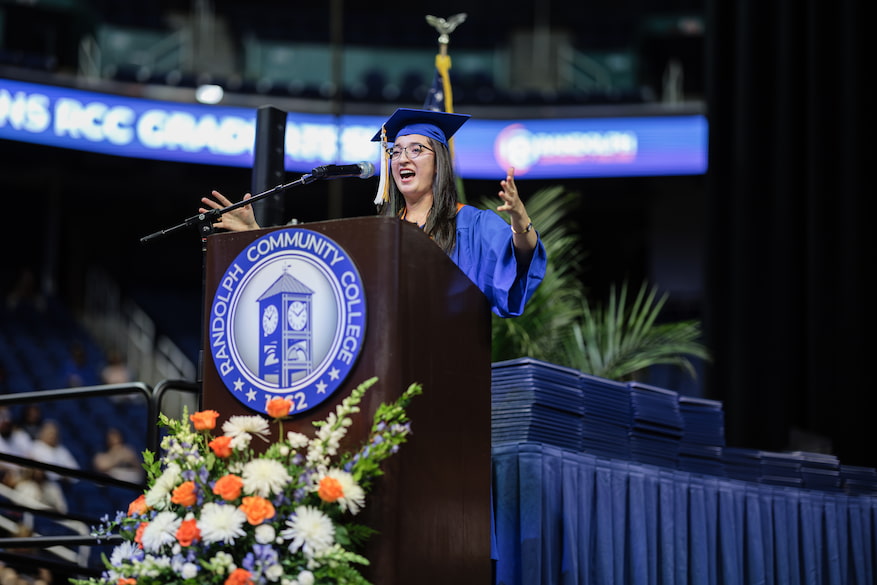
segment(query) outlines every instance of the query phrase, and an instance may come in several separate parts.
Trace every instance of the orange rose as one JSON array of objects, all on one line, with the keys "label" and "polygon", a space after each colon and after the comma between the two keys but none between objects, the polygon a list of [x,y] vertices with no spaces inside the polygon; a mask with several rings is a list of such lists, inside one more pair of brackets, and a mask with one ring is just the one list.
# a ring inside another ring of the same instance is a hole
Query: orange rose
[{"label": "orange rose", "polygon": [[144,531],[148,525],[148,522],[141,522],[136,531],[134,540],[139,546],[139,548],[143,548],[142,541],[142,536]]},{"label": "orange rose", "polygon": [[200,530],[195,519],[187,519],[182,522],[176,533],[176,537],[181,546],[186,547],[190,546],[196,540],[200,539]]},{"label": "orange rose", "polygon": [[128,516],[138,515],[142,515],[146,512],[148,508],[146,504],[146,498],[143,494],[129,504],[128,511]]},{"label": "orange rose", "polygon": [[240,496],[243,483],[242,479],[238,476],[231,474],[229,474],[217,480],[213,488],[213,493],[223,498],[224,500],[229,501],[236,499]]},{"label": "orange rose", "polygon": [[253,585],[250,572],[241,568],[236,568],[225,581],[223,585]]},{"label": "orange rose", "polygon": [[232,450],[230,445],[232,438],[227,436],[220,436],[209,442],[208,445],[217,457],[226,458],[232,454]]},{"label": "orange rose", "polygon": [[171,499],[172,503],[178,504],[187,507],[193,506],[197,501],[196,491],[194,482],[190,481],[186,481],[173,490]]},{"label": "orange rose", "polygon": [[288,415],[292,407],[292,400],[276,397],[267,402],[266,409],[267,414],[273,418],[281,418]]},{"label": "orange rose", "polygon": [[275,509],[271,502],[264,498],[257,496],[249,496],[243,498],[242,503],[238,508],[246,514],[248,522],[252,525],[258,525],[268,519],[274,517],[275,513]]},{"label": "orange rose", "polygon": [[117,582],[117,585],[136,585],[137,582],[135,578],[130,578],[120,577]]},{"label": "orange rose", "polygon": [[219,413],[213,410],[205,410],[190,415],[190,419],[193,423],[195,430],[200,431],[211,430],[215,428],[217,419],[219,415]]},{"label": "orange rose", "polygon": [[344,495],[342,486],[339,481],[334,478],[326,476],[320,480],[318,491],[319,496],[324,502],[333,503]]}]

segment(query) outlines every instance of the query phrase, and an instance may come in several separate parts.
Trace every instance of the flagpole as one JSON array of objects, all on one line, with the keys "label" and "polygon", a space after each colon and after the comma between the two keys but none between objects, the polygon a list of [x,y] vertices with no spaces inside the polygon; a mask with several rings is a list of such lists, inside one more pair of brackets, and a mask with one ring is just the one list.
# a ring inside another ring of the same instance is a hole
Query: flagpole
[{"label": "flagpole", "polygon": [[[461,24],[466,20],[466,13],[459,13],[446,19],[430,15],[426,15],[426,20],[439,34],[438,39],[439,51],[435,58],[436,76],[436,81],[430,90],[425,107],[432,109],[438,109],[439,103],[431,103],[436,99],[438,90],[438,81],[441,80],[441,93],[439,101],[441,106],[441,111],[453,113],[453,102],[452,89],[449,72],[451,67],[451,59],[448,53],[448,46],[450,39],[450,34]],[[458,195],[465,202],[465,192],[461,178],[457,175],[456,179]],[[456,161],[454,145],[454,138],[449,138],[448,143],[449,153],[452,161]]]},{"label": "flagpole", "polygon": [[[449,73],[451,66],[451,60],[447,49],[450,39],[450,34],[461,24],[466,20],[467,14],[459,13],[446,19],[430,15],[426,15],[426,21],[438,31],[439,51],[435,58],[436,77],[424,103],[424,109],[453,113],[452,90]],[[388,145],[385,128],[381,130],[381,167],[379,184],[374,203],[379,209],[389,201],[389,156],[387,152]],[[448,145],[452,162],[454,159],[453,138],[448,138]],[[461,179],[457,176],[458,194],[463,196],[463,192]],[[441,79],[441,91],[436,86]]]},{"label": "flagpole", "polygon": [[449,75],[449,71],[451,67],[451,61],[448,51],[448,46],[450,39],[450,34],[461,24],[466,20],[466,13],[460,13],[446,19],[430,15],[426,15],[426,20],[439,34],[438,40],[439,48],[439,52],[436,56],[435,63],[437,73],[440,77],[442,82],[443,104],[443,111],[453,113],[453,108],[452,89]]}]

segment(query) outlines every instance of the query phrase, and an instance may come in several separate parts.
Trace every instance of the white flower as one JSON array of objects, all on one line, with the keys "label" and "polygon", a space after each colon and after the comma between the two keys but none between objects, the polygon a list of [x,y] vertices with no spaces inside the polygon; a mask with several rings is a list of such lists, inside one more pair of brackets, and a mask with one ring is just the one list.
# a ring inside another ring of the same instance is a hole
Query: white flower
[{"label": "white flower", "polygon": [[198,572],[198,567],[195,563],[188,562],[183,565],[180,575],[184,579],[193,579],[197,576]]},{"label": "white flower", "polygon": [[273,565],[264,571],[264,576],[270,581],[278,581],[282,577],[284,570],[281,564],[277,564]]},{"label": "white flower", "polygon": [[171,491],[176,487],[180,480],[181,468],[175,463],[171,463],[166,468],[162,474],[155,481],[151,489],[145,494],[147,506],[158,510],[164,509],[169,501]]},{"label": "white flower", "polygon": [[297,581],[299,585],[314,585],[315,580],[314,576],[312,572],[307,570],[303,570],[297,577]]},{"label": "white flower", "polygon": [[203,506],[199,523],[202,538],[207,544],[221,542],[231,545],[237,537],[245,536],[245,532],[242,527],[247,520],[246,514],[235,506],[218,504],[210,501]]},{"label": "white flower", "polygon": [[304,434],[292,431],[287,432],[287,441],[292,449],[300,449],[306,447],[309,441],[308,437]]},{"label": "white flower", "polygon": [[306,557],[311,558],[332,546],[334,542],[334,526],[330,518],[318,509],[307,506],[298,506],[295,511],[293,516],[287,520],[286,524],[288,528],[281,533],[281,537],[292,541],[289,546],[289,550],[294,553],[301,550]]},{"label": "white flower", "polygon": [[223,551],[219,551],[208,561],[206,565],[208,569],[215,572],[220,575],[228,574],[235,566],[233,557],[228,553]]},{"label": "white flower", "polygon": [[315,440],[312,440],[309,446],[306,458],[306,464],[310,467],[319,467],[329,465],[329,457],[325,455],[319,442]]},{"label": "white flower", "polygon": [[230,445],[231,449],[237,451],[241,451],[246,450],[249,446],[252,439],[252,435],[246,433],[242,433],[232,438]]},{"label": "white flower", "polygon": [[335,479],[339,483],[342,490],[343,496],[337,500],[338,505],[343,509],[355,515],[364,506],[365,498],[365,492],[356,482],[351,474],[345,471],[338,469],[331,469],[321,477],[329,477]]},{"label": "white flower", "polygon": [[276,537],[276,532],[274,528],[271,524],[263,523],[255,528],[254,534],[256,542],[260,544],[269,544],[273,542]]},{"label": "white flower", "polygon": [[317,467],[325,465],[328,465],[330,457],[337,455],[342,440],[346,434],[346,430],[343,426],[339,426],[337,422],[337,418],[334,413],[330,413],[326,420],[326,424],[317,429],[315,437],[308,442],[308,450],[306,458],[308,465]]},{"label": "white flower", "polygon": [[277,460],[260,458],[251,461],[245,464],[242,472],[243,488],[244,492],[267,498],[273,493],[279,493],[291,480],[286,468]]},{"label": "white flower", "polygon": [[222,429],[225,435],[232,437],[234,444],[234,439],[245,435],[256,436],[266,441],[270,433],[267,420],[259,416],[232,416],[223,424]]},{"label": "white flower", "polygon": [[240,477],[244,482],[244,492],[266,498],[273,493],[280,493],[292,479],[283,464],[273,459],[254,459],[245,464]]},{"label": "white flower", "polygon": [[146,555],[146,556],[140,568],[140,575],[155,578],[159,577],[163,570],[171,568],[171,559],[165,556],[160,556]]},{"label": "white flower", "polygon": [[149,552],[158,552],[162,546],[176,543],[176,533],[182,521],[174,512],[165,511],[157,514],[147,525],[142,534],[142,543],[145,550]]},{"label": "white flower", "polygon": [[316,438],[324,443],[325,452],[330,455],[335,455],[340,445],[340,441],[343,439],[347,432],[346,428],[342,425],[338,426],[334,414],[330,414],[327,420],[327,424],[319,428],[316,432]]},{"label": "white flower", "polygon": [[189,560],[176,552],[171,560],[171,565],[173,572],[185,579],[191,579],[197,576],[200,569],[198,564]]},{"label": "white flower", "polygon": [[110,559],[111,565],[114,567],[119,567],[123,561],[128,561],[136,556],[139,551],[138,545],[132,541],[124,541],[114,548],[111,554]]}]

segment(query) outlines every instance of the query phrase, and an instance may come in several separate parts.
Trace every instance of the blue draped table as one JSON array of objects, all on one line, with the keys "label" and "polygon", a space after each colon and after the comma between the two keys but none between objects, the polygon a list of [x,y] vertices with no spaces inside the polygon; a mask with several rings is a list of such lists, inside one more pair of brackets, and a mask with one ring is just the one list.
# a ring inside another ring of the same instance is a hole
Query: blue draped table
[{"label": "blue draped table", "polygon": [[875,585],[877,497],[772,485],[699,474],[624,460],[607,459],[540,443],[524,442],[494,446],[492,461],[497,585],[645,585],[656,584]]}]

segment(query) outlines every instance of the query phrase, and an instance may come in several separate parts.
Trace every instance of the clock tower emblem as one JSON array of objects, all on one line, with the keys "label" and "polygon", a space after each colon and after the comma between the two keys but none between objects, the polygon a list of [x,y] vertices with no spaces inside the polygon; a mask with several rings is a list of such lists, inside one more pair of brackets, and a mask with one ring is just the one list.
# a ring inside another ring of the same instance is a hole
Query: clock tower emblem
[{"label": "clock tower emblem", "polygon": [[260,323],[259,376],[267,382],[277,384],[281,387],[291,387],[296,381],[309,375],[314,370],[313,339],[311,325],[313,291],[285,270],[283,274],[258,298]]},{"label": "clock tower emblem", "polygon": [[320,232],[298,228],[269,230],[246,246],[228,266],[215,293],[209,319],[210,349],[216,372],[232,395],[249,408],[267,414],[266,406],[274,396],[293,400],[290,416],[312,410],[343,386],[356,364],[364,343],[367,320],[365,289],[355,263],[339,244]]}]

